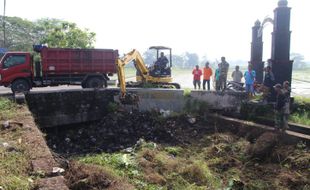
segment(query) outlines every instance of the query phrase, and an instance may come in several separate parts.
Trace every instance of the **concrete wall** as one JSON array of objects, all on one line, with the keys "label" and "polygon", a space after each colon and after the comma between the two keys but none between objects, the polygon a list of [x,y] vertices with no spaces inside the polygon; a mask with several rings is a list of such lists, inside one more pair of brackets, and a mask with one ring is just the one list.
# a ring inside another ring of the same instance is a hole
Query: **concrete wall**
[{"label": "concrete wall", "polygon": [[[184,92],[183,90],[173,89],[153,89],[149,88],[147,89],[130,89],[128,90],[129,92],[137,94],[139,96],[139,100],[137,108],[141,111],[160,110],[168,110],[174,112],[180,112],[183,110],[184,104],[184,98],[183,94]],[[116,96],[115,98],[116,102],[118,100],[118,96]]]},{"label": "concrete wall", "polygon": [[108,111],[108,106],[109,102],[113,102],[114,96],[117,91],[112,89],[113,90],[102,90],[84,89],[82,90],[62,90],[55,92],[33,92],[26,94],[26,99],[28,106],[30,110],[34,116],[36,122],[41,128],[78,123],[97,120],[104,116]]},{"label": "concrete wall", "polygon": [[203,101],[207,103],[209,107],[209,109],[220,110],[228,110],[232,111],[239,112],[241,107],[242,102],[247,100],[248,98],[246,93],[242,92],[226,92],[206,91],[191,91],[191,97],[196,100]]},{"label": "concrete wall", "polygon": [[[102,89],[98,90],[90,89],[63,90],[46,92],[44,91],[37,91],[26,94],[26,99],[28,106],[34,117],[37,124],[42,128],[92,121],[99,120],[109,112],[109,104],[114,103],[118,101],[119,89]],[[128,89],[129,93],[136,93],[139,97],[138,105],[134,106],[126,106],[128,109],[137,108],[141,111],[146,111],[155,110],[160,111],[181,112],[184,110],[186,100],[183,95],[183,90],[169,89]],[[246,99],[246,94],[242,93],[225,93],[201,91],[192,91],[190,101],[199,100],[207,103],[207,109],[214,109],[239,111],[242,101]]]}]

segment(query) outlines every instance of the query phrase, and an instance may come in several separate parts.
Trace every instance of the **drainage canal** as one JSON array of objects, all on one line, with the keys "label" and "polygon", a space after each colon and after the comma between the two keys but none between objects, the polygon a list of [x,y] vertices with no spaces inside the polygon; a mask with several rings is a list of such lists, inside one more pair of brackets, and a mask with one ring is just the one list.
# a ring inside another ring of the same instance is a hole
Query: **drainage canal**
[{"label": "drainage canal", "polygon": [[309,186],[309,150],[302,143],[290,145],[281,143],[281,136],[273,133],[254,130],[250,132],[236,126],[230,126],[231,130],[223,129],[230,125],[226,123],[220,123],[215,127],[215,121],[205,118],[182,115],[166,118],[157,113],[121,112],[107,114],[101,121],[61,127],[57,130],[51,129],[44,130],[49,147],[56,153],[55,157],[59,160],[66,171],[65,175],[68,185],[72,189],[102,189],[106,188],[131,189],[192,189],[203,188],[216,189],[228,187],[235,189],[260,189],[273,188],[302,189]]},{"label": "drainage canal", "polygon": [[[114,103],[105,102],[105,107],[99,111],[105,110],[99,119],[74,123],[52,127],[41,126],[42,130],[46,135],[46,141],[58,161],[65,170],[64,176],[70,189],[141,189],[145,190],[156,189],[306,189],[310,187],[310,176],[309,172],[310,156],[309,148],[302,142],[288,144],[283,135],[258,129],[249,128],[196,113],[176,114],[154,111],[145,112],[135,111],[126,111]],[[83,106],[79,111],[86,114],[85,110],[92,111],[93,105],[81,98],[87,106]],[[60,108],[54,115],[65,117]],[[51,122],[54,118],[51,111],[49,115]],[[63,103],[63,107],[70,108]],[[40,116],[37,111],[34,115]],[[93,102],[93,97],[88,99]],[[40,121],[38,116],[35,120]]]}]

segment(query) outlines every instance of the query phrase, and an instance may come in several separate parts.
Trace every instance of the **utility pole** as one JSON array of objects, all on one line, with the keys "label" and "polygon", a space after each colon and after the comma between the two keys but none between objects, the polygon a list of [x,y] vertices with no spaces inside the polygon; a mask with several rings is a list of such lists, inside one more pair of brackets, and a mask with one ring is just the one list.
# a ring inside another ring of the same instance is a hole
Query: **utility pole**
[{"label": "utility pole", "polygon": [[6,32],[5,23],[5,19],[6,5],[6,0],[4,0],[4,4],[3,17],[3,45],[4,47],[3,48],[7,47],[6,46]]}]

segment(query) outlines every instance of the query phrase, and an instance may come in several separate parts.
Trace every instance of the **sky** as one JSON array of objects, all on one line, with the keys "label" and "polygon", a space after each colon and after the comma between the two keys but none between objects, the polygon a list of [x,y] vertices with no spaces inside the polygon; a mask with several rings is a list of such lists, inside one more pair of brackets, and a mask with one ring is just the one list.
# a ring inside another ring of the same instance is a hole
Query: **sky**
[{"label": "sky", "polygon": [[[87,28],[97,34],[95,48],[101,48],[118,49],[121,53],[125,53],[134,48],[143,53],[149,46],[160,45],[168,46],[173,49],[173,53],[180,54],[186,51],[193,53],[198,53],[200,57],[206,56],[210,60],[220,59],[221,56],[225,56],[227,60],[244,60],[248,61],[250,58],[251,28],[257,19],[262,20],[267,16],[273,17],[273,11],[277,6],[278,0],[129,0],[42,0],[6,0],[6,16],[16,16],[32,20],[49,17],[61,19],[77,23],[80,28]],[[288,0],[288,6],[292,7],[291,18],[291,53],[299,53],[304,55],[306,60],[310,62],[310,24],[307,20],[310,16],[310,0]],[[271,50],[271,39],[272,25],[267,25],[263,33],[264,49],[264,60],[270,58]],[[3,10],[3,0],[0,0],[0,10]]]}]

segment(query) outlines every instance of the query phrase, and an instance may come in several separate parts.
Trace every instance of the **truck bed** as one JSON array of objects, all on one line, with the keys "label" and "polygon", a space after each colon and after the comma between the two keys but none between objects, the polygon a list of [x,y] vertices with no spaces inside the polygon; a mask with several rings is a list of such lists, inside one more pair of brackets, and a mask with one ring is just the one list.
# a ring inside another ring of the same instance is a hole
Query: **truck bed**
[{"label": "truck bed", "polygon": [[118,57],[118,50],[108,49],[77,49],[55,48],[50,48],[44,47],[41,51],[41,56],[42,68],[44,75],[51,75],[74,74],[102,73],[108,74],[111,73],[116,73],[115,61]]}]

